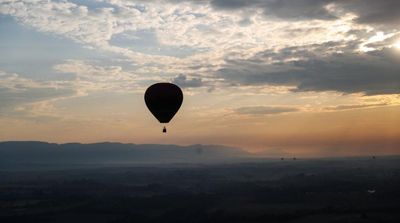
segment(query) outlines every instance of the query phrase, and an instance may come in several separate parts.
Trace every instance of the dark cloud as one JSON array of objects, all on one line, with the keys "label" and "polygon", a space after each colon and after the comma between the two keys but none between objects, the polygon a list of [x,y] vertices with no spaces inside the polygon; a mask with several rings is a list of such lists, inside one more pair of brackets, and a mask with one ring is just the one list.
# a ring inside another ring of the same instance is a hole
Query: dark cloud
[{"label": "dark cloud", "polygon": [[400,1],[396,0],[355,0],[351,1],[341,0],[342,1],[337,1],[339,5],[351,12],[353,12],[358,15],[357,22],[362,23],[370,24],[387,25],[394,26],[398,27],[400,20]]},{"label": "dark cloud", "polygon": [[256,62],[262,62],[266,60],[277,61],[283,61],[289,58],[320,58],[324,56],[329,54],[333,54],[339,51],[343,53],[351,53],[358,49],[360,42],[358,41],[340,41],[338,42],[330,41],[325,43],[317,44],[311,44],[300,46],[296,46],[286,47],[278,50],[278,51],[274,49],[270,49],[256,53],[255,56],[248,60]]},{"label": "dark cloud", "polygon": [[171,0],[169,1],[177,3],[185,1],[190,1],[196,4],[209,4],[218,10],[226,10],[237,11],[241,10],[248,11],[251,15],[251,11],[261,9],[266,16],[283,19],[296,20],[300,19],[303,20],[317,19],[326,20],[336,19],[338,17],[326,8],[329,4],[333,4],[343,12],[340,13],[353,13],[357,15],[356,22],[364,24],[384,25],[393,28],[398,27],[400,20],[400,0],[248,0]]},{"label": "dark cloud", "polygon": [[254,115],[271,115],[284,113],[293,112],[299,111],[299,109],[291,107],[285,107],[267,106],[253,106],[249,107],[242,107],[235,109],[235,112],[239,114]]},{"label": "dark cloud", "polygon": [[233,10],[246,9],[262,9],[267,17],[268,16],[284,19],[321,19],[325,20],[337,18],[324,7],[330,3],[334,0],[255,0],[251,1],[239,0],[211,0],[210,4],[217,9]]},{"label": "dark cloud", "polygon": [[320,19],[325,20],[334,19],[337,17],[332,14],[324,7],[328,4],[339,0],[169,0],[169,2],[176,3],[187,2],[189,1],[195,4],[210,4],[213,8],[217,10],[241,11],[247,11],[247,14],[252,14],[256,10],[261,9],[266,16],[284,19],[296,20],[297,19]]},{"label": "dark cloud", "polygon": [[205,84],[204,83],[201,78],[194,78],[188,79],[186,75],[180,74],[172,80],[172,83],[174,83],[183,88],[192,88],[201,87]]},{"label": "dark cloud", "polygon": [[[258,53],[252,58],[245,60],[226,60],[226,65],[218,71],[218,75],[229,82],[242,85],[262,85],[267,84],[272,85],[295,86],[294,91],[334,91],[346,93],[363,93],[368,95],[389,94],[396,94],[400,93],[400,63],[398,63],[400,55],[395,50],[386,48],[366,53],[331,53],[324,55],[319,55],[312,50],[319,47],[313,46],[310,51],[300,47],[285,48],[275,53],[268,51]],[[278,60],[290,57],[290,55],[307,55],[304,59],[286,62],[278,62],[270,63],[271,59]],[[324,45],[321,49],[327,48]]]},{"label": "dark cloud", "polygon": [[316,0],[255,0],[251,1],[239,0],[211,0],[211,4],[216,8],[229,9],[236,9],[254,8],[263,9],[266,15],[284,19],[334,19],[337,17],[330,12],[326,8],[330,3],[338,6],[346,12],[350,12],[354,13],[359,17],[355,20],[359,23],[386,25],[393,25],[398,26],[400,21],[400,1],[396,0]]}]

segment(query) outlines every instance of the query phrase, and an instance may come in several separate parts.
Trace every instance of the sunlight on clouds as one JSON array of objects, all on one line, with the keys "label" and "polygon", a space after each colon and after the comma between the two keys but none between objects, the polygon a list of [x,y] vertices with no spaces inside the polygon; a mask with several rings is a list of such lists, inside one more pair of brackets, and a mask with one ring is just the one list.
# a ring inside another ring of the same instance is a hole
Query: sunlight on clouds
[{"label": "sunlight on clouds", "polygon": [[379,31],[381,32],[377,32],[376,35],[375,35],[371,37],[366,41],[360,45],[360,50],[363,52],[367,52],[376,50],[376,48],[370,47],[368,47],[368,45],[376,43],[381,42],[392,37],[396,35],[396,33],[392,33],[384,34],[386,33]]},{"label": "sunlight on clouds", "polygon": [[[283,45],[290,46],[340,40],[345,38],[345,32],[355,26],[351,22],[351,18],[345,17],[341,20],[331,21],[314,21],[310,22],[304,21],[295,22],[268,20],[260,11],[252,16],[252,23],[243,27],[239,23],[243,18],[234,13],[215,11],[208,4],[193,4],[189,2],[174,4],[170,3],[162,4],[155,2],[137,3],[129,1],[112,1],[113,8],[94,9],[67,2],[38,2],[34,4],[23,3],[19,5],[5,4],[0,8],[3,13],[14,16],[25,25],[31,26],[45,32],[55,33],[96,48],[121,54],[131,59],[137,63],[146,63],[150,62],[167,64],[186,63],[183,61],[164,56],[148,55],[110,44],[112,36],[129,31],[148,29],[154,30],[160,44],[165,45],[188,46],[195,48],[202,48],[213,49],[199,54],[200,58],[208,62],[219,60],[225,55],[237,51],[247,55],[268,48],[278,47]],[[310,28],[322,30],[319,32],[309,32]],[[186,61],[193,63],[196,55]],[[144,6],[145,10],[138,10]],[[292,32],[293,27],[297,27]]]},{"label": "sunlight on clouds", "polygon": [[396,48],[400,50],[400,41],[399,41],[395,43],[394,46]]},{"label": "sunlight on clouds", "polygon": [[75,80],[71,81],[74,85],[79,95],[82,96],[86,95],[90,92],[99,91],[103,91],[124,92],[131,91],[138,88],[137,81],[137,75],[130,72],[123,71],[120,66],[106,66],[91,64],[87,62],[83,61],[75,60],[69,60],[62,64],[58,64],[53,67],[56,72],[70,74],[75,76]]}]

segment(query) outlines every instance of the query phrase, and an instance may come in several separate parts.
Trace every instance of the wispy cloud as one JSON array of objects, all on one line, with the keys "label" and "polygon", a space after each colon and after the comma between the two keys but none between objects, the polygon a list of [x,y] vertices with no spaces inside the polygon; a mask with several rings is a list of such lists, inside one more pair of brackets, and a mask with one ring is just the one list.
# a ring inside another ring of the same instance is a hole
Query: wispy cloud
[{"label": "wispy cloud", "polygon": [[300,111],[300,109],[293,107],[273,106],[251,106],[247,107],[241,107],[234,110],[237,114],[252,115],[273,115],[285,113],[295,112]]},{"label": "wispy cloud", "polygon": [[63,81],[46,81],[44,82],[36,81],[22,77],[17,74],[11,74],[0,70],[0,105],[1,103],[0,111],[3,115],[7,115],[25,111],[28,106],[38,103],[43,103],[47,101],[61,98],[74,96],[76,94],[75,90],[71,84]]},{"label": "wispy cloud", "polygon": [[172,79],[172,83],[174,83],[183,88],[192,88],[204,86],[204,83],[201,78],[195,78],[195,77],[190,79],[186,77],[188,76],[181,74],[176,77]]},{"label": "wispy cloud", "polygon": [[324,110],[331,111],[338,111],[345,110],[360,109],[369,108],[385,106],[389,104],[386,103],[377,103],[373,104],[351,104],[345,105],[329,106],[324,108]]},{"label": "wispy cloud", "polygon": [[69,60],[64,63],[58,64],[53,67],[57,73],[61,73],[73,75],[75,78],[69,82],[76,88],[79,95],[86,95],[90,92],[99,91],[128,92],[129,91],[138,90],[138,83],[141,79],[133,73],[125,71],[119,66],[115,66],[99,65],[94,62],[77,60]]}]

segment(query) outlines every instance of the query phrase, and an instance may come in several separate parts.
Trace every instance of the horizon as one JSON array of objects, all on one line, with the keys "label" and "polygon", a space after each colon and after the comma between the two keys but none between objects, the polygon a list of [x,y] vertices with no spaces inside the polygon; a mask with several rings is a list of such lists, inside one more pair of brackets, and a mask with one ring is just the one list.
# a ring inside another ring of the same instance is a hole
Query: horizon
[{"label": "horizon", "polygon": [[[283,1],[279,3],[270,0],[244,1],[206,0],[126,1],[122,0],[0,1],[0,126],[0,141],[38,141],[58,143],[76,142],[80,143],[113,142],[143,144],[204,145],[223,145],[241,148],[249,152],[261,154],[329,157],[335,154],[342,154],[347,156],[400,155],[400,53],[399,4],[395,1],[356,0],[352,1],[326,0]],[[168,134],[161,133],[163,125],[147,109],[144,99],[145,89],[157,82],[175,83],[183,90],[183,105],[167,126]]]},{"label": "horizon", "polygon": [[[10,143],[24,143],[22,144],[30,143],[34,143],[55,145],[59,146],[76,144],[84,146],[89,145],[94,145],[103,144],[114,145],[112,144],[131,146],[159,146],[163,147],[174,146],[178,147],[182,149],[187,149],[195,146],[210,147],[217,150],[221,148],[228,149],[239,150],[247,154],[239,157],[250,158],[254,159],[258,158],[265,159],[279,159],[283,158],[291,160],[293,157],[304,159],[339,159],[354,158],[377,157],[395,157],[400,156],[400,154],[392,153],[394,154],[375,154],[371,153],[365,154],[356,154],[348,155],[339,153],[329,154],[322,154],[318,155],[314,154],[299,154],[295,153],[289,154],[270,154],[264,151],[249,151],[244,148],[218,144],[188,144],[184,145],[174,144],[161,144],[147,143],[143,144],[131,143],[126,143],[110,141],[104,141],[84,143],[76,142],[67,142],[63,143],[40,141],[0,141],[0,145]],[[0,150],[2,149],[0,146]]]}]

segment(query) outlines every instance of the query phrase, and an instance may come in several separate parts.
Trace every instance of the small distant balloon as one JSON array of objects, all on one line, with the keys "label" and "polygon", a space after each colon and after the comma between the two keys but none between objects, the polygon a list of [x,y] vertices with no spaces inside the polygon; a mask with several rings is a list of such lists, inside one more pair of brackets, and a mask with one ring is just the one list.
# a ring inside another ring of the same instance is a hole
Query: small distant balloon
[{"label": "small distant balloon", "polygon": [[[157,83],[152,85],[147,89],[145,93],[144,98],[146,105],[150,111],[160,123],[169,123],[178,111],[183,101],[183,94],[181,89],[177,85],[170,83]],[[165,133],[167,132],[165,125],[162,132]]]}]

